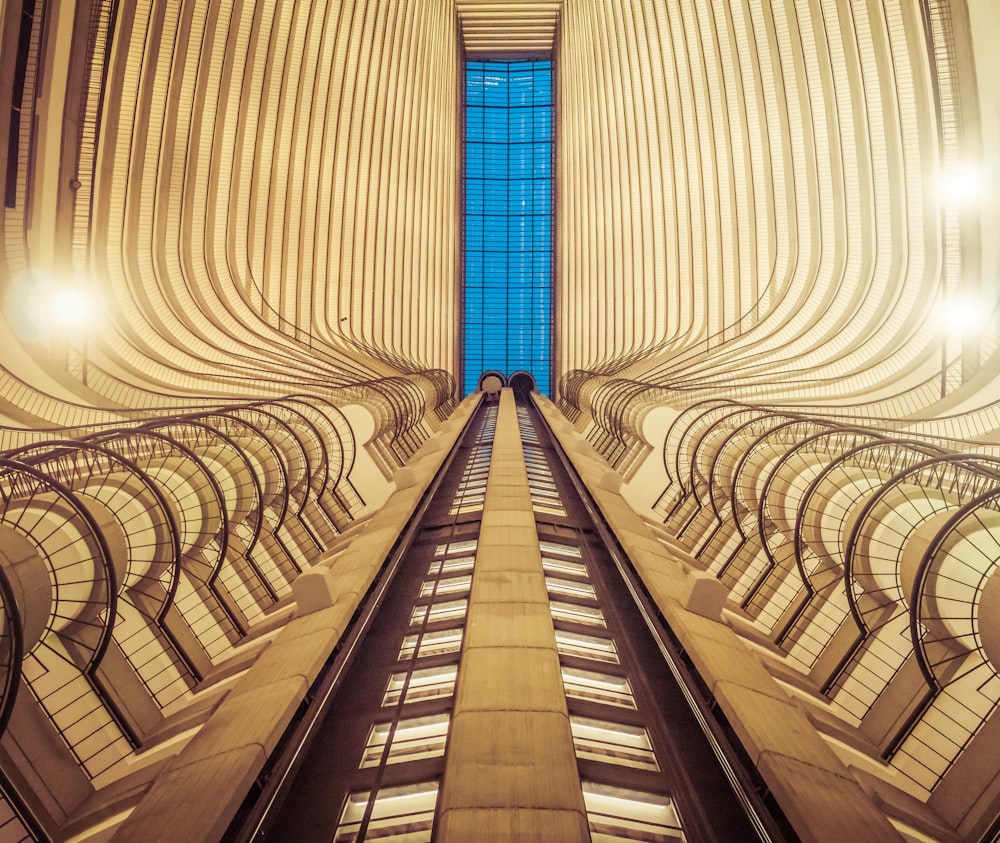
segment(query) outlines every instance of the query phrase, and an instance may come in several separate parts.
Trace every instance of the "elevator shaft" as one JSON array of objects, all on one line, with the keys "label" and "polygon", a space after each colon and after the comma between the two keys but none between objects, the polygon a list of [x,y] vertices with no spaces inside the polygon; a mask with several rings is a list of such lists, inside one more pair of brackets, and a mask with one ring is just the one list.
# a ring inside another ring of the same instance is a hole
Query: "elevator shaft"
[{"label": "elevator shaft", "polygon": [[266,816],[251,832],[233,828],[232,840],[362,841],[593,840],[707,841],[761,839],[681,688],[594,523],[539,412],[504,389],[498,402],[483,404],[468,425],[349,669],[345,672]]}]

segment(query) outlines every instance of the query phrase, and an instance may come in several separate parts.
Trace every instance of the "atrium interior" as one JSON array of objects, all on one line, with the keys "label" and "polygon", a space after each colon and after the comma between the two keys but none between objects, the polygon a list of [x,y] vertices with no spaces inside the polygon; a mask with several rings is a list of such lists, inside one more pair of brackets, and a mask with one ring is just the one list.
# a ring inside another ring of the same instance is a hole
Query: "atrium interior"
[{"label": "atrium interior", "polygon": [[181,841],[813,841],[992,842],[1000,839],[1000,42],[1000,3],[988,0],[0,0],[0,181],[0,841]]}]

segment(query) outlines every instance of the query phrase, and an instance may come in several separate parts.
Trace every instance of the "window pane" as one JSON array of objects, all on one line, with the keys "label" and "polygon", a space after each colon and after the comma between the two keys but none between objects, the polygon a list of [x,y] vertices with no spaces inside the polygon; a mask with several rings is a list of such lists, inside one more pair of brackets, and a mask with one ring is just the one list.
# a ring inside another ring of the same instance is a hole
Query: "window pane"
[{"label": "window pane", "polygon": [[483,371],[495,369],[509,375],[519,370],[531,373],[540,392],[550,393],[552,217],[552,81],[550,61],[536,62],[470,62],[466,63],[465,166],[465,225],[463,394],[473,392]]},{"label": "window pane", "polygon": [[583,782],[584,797],[594,843],[612,843],[616,841],[647,841],[651,843],[663,843],[685,840],[679,819],[671,798],[665,795],[648,793],[591,782]]},{"label": "window pane", "polygon": [[372,727],[360,766],[364,768],[378,766],[384,755],[386,764],[392,764],[443,756],[449,724],[449,714],[443,713],[425,717],[399,720],[393,729],[393,722],[377,723]]},{"label": "window pane", "polygon": [[614,642],[611,638],[607,638],[576,633],[556,628],[555,633],[558,652],[563,655],[573,656],[618,664],[619,660]]},{"label": "window pane", "polygon": [[426,658],[460,651],[463,635],[463,628],[457,628],[405,635],[398,658],[399,661],[405,661],[415,657]]},{"label": "window pane", "polygon": [[546,586],[550,595],[559,594],[584,599],[596,599],[595,590],[589,583],[573,581],[551,576],[546,576]]},{"label": "window pane", "polygon": [[382,703],[383,707],[397,704],[402,697],[404,704],[422,700],[433,699],[452,696],[458,669],[454,664],[445,667],[415,670],[411,672],[394,673],[390,677]]},{"label": "window pane", "polygon": [[646,770],[657,771],[659,767],[654,755],[648,733],[643,727],[581,717],[573,716],[570,719],[576,753],[579,758],[588,759]]},{"label": "window pane", "polygon": [[[375,798],[364,839],[413,843],[430,842],[438,789],[437,781],[405,786],[379,789]],[[346,801],[337,830],[333,839],[334,843],[353,843],[361,839],[360,835],[371,792],[351,793]]]},{"label": "window pane", "polygon": [[582,556],[580,548],[549,541],[540,541],[540,547],[543,557],[547,555],[569,556],[578,558]]},{"label": "window pane", "polygon": [[573,698],[593,701],[605,704],[635,709],[636,706],[629,682],[625,677],[571,668],[562,666],[562,674],[566,695]]},{"label": "window pane", "polygon": [[543,557],[543,569],[548,574],[558,574],[573,575],[582,577],[586,577],[588,572],[585,566],[581,563],[575,563],[567,560],[548,558]]},{"label": "window pane", "polygon": [[471,576],[461,576],[457,577],[449,577],[436,580],[426,581],[422,584],[419,596],[426,597],[467,592],[471,586]]},{"label": "window pane", "polygon": [[554,620],[602,627],[606,627],[606,623],[602,613],[597,607],[593,607],[551,600],[550,605],[551,614]]},{"label": "window pane", "polygon": [[428,569],[428,576],[437,576],[443,574],[454,574],[464,571],[471,570],[474,564],[474,557],[470,556],[467,556],[431,562]]},{"label": "window pane", "polygon": [[412,626],[464,618],[467,608],[467,599],[438,602],[427,605],[416,605],[412,611],[410,625]]}]

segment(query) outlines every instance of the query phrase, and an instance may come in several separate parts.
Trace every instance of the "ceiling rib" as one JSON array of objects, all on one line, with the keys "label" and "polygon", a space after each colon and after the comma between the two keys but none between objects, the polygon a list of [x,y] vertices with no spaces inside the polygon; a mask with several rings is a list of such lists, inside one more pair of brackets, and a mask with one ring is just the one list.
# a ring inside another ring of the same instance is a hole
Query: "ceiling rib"
[{"label": "ceiling rib", "polygon": [[534,56],[551,52],[557,23],[561,8],[561,0],[521,0],[517,2],[494,2],[490,0],[459,0],[456,4],[467,58],[503,57]]}]

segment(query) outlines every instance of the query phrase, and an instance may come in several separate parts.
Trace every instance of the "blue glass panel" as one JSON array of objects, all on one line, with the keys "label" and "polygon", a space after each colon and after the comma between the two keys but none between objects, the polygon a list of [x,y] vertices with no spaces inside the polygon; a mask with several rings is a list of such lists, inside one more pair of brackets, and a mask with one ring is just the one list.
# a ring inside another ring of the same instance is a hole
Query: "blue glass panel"
[{"label": "blue glass panel", "polygon": [[467,62],[466,67],[465,164],[465,311],[463,394],[473,392],[484,370],[495,369],[508,374],[521,370],[531,372],[541,392],[550,393],[551,324],[552,138],[552,79],[550,62]]}]

